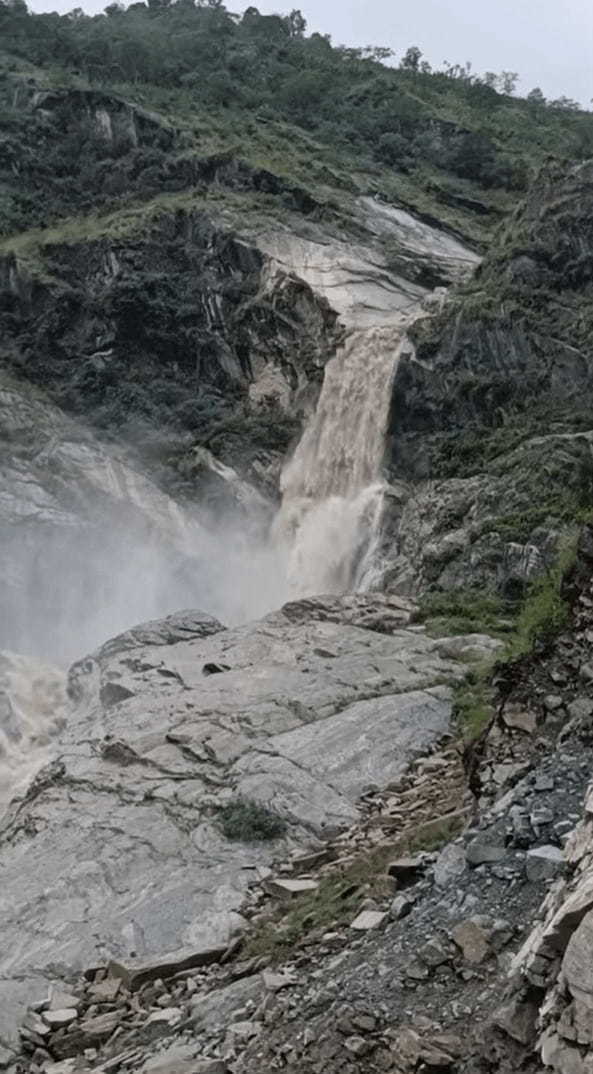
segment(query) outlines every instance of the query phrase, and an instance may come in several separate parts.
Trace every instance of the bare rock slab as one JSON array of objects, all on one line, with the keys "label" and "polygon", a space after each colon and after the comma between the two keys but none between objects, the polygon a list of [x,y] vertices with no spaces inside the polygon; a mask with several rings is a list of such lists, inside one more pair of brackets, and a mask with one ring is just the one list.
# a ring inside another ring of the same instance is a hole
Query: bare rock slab
[{"label": "bare rock slab", "polygon": [[302,894],[313,892],[317,890],[320,885],[317,881],[310,879],[292,879],[274,878],[265,881],[265,889],[272,895],[284,898],[292,898]]},{"label": "bare rock slab", "polygon": [[[0,852],[3,900],[7,910],[0,921],[0,1040],[14,1042],[25,1008],[47,997],[47,980],[57,963],[76,972],[105,962],[105,952],[111,953],[110,974],[134,992],[145,983],[219,960],[245,924],[241,913],[256,871],[268,869],[278,857],[278,842],[229,842],[218,818],[230,788],[280,817],[287,825],[285,839],[306,848],[314,835],[341,833],[359,820],[361,793],[397,779],[450,728],[453,683],[464,680],[468,667],[436,640],[393,623],[394,610],[366,595],[363,603],[320,598],[293,618],[281,611],[229,631],[200,611],[188,611],[126,631],[71,667],[68,687],[74,708],[62,732],[61,759],[39,772],[34,795],[8,809]],[[286,877],[275,890],[288,896],[315,891],[316,881]],[[117,704],[104,688],[111,682],[120,686]],[[100,989],[96,1002],[112,1000]],[[215,666],[224,673],[204,673]]]},{"label": "bare rock slab", "polygon": [[552,880],[563,873],[566,867],[564,855],[561,849],[554,845],[547,845],[528,850],[526,857],[526,874],[529,881],[534,882]]},{"label": "bare rock slab", "polygon": [[366,931],[377,928],[381,925],[388,916],[386,912],[381,911],[365,910],[360,913],[351,923],[350,927],[355,930],[360,931]]}]

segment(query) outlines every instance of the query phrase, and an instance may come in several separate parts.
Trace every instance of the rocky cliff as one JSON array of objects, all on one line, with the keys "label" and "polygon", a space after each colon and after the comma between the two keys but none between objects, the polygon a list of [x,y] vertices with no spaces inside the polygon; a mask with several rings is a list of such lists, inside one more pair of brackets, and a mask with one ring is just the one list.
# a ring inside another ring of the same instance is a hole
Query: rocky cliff
[{"label": "rocky cliff", "polygon": [[392,567],[394,584],[448,589],[466,585],[487,585],[514,596],[554,557],[559,536],[591,502],[592,471],[590,417],[593,369],[590,341],[590,191],[591,163],[566,171],[550,163],[539,176],[530,195],[504,226],[469,284],[461,287],[437,316],[417,322],[411,333],[417,347],[414,354],[400,361],[394,383],[388,459],[391,474],[405,486],[396,493],[392,521],[398,555]]}]

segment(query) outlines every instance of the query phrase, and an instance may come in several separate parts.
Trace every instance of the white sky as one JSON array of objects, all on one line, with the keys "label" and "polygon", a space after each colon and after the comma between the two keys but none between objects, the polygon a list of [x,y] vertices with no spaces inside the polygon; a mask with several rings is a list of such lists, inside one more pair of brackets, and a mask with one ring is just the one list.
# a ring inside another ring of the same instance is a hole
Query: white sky
[{"label": "white sky", "polygon": [[[521,73],[519,92],[524,93],[539,84],[547,97],[570,96],[588,107],[593,94],[593,0],[314,0],[254,3],[262,13],[285,12],[300,6],[310,29],[330,34],[334,43],[357,46],[380,45],[392,47],[400,56],[408,45],[417,44],[433,65],[440,66],[445,61],[459,64],[471,59],[475,72],[510,70]],[[65,12],[80,5],[89,13],[100,12],[110,0],[29,0],[32,10]],[[228,0],[227,5],[232,11],[245,6]]]}]

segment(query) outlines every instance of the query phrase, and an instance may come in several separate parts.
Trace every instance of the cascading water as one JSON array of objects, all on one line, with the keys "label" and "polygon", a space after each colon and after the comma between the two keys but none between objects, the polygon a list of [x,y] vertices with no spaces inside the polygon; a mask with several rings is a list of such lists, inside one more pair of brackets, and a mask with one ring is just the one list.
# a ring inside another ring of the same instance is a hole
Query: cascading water
[{"label": "cascading water", "polygon": [[325,369],[324,380],[316,410],[305,430],[293,456],[284,467],[281,480],[283,502],[274,527],[274,538],[286,548],[288,583],[293,596],[301,596],[368,588],[374,573],[374,560],[386,486],[381,476],[392,383],[401,349],[405,339],[405,324],[353,330]]}]

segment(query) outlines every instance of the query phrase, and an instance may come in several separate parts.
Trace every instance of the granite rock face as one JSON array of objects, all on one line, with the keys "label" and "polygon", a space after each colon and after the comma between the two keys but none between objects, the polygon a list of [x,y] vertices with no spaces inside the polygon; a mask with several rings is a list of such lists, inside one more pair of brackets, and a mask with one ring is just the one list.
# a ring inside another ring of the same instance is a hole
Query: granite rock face
[{"label": "granite rock face", "polygon": [[133,963],[226,944],[241,925],[241,908],[248,886],[279,849],[272,844],[228,843],[217,817],[221,806],[236,798],[252,799],[287,821],[286,843],[317,844],[320,837],[340,832],[357,821],[359,795],[393,780],[448,730],[451,709],[450,685],[465,677],[466,665],[442,654],[442,643],[401,626],[387,633],[301,615],[296,623],[281,611],[252,625],[226,630],[213,618],[188,612],[130,630],[72,667],[68,681],[72,708],[54,754],[7,811],[0,833],[2,884],[2,947],[0,1039],[12,1039],[21,1006],[42,992],[57,966],[67,975],[112,958]]}]

